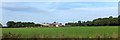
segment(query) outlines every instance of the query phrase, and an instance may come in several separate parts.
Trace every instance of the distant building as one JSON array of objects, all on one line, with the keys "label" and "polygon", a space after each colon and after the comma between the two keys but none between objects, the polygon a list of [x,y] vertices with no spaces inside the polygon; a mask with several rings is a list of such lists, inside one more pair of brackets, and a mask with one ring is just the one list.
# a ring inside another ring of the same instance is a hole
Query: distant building
[{"label": "distant building", "polygon": [[54,22],[50,24],[50,26],[57,27],[63,26],[62,25],[62,23],[61,23]]},{"label": "distant building", "polygon": [[62,26],[62,23],[52,22],[54,23],[46,23],[42,24],[43,26],[54,27],[58,27]]},{"label": "distant building", "polygon": [[47,26],[48,28],[49,24],[40,24],[43,26]]}]

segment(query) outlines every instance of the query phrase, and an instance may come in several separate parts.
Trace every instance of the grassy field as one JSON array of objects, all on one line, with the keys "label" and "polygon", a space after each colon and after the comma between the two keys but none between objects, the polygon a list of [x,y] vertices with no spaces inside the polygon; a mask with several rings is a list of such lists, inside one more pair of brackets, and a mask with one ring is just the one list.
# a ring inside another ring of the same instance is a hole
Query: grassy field
[{"label": "grassy field", "polygon": [[118,34],[118,27],[116,26],[107,26],[93,27],[94,26],[89,27],[85,26],[87,27],[82,26],[84,27],[65,27],[51,28],[2,28],[2,33],[4,34],[8,34],[21,35],[19,36],[24,38],[29,37],[27,38],[32,37],[45,38],[89,38],[87,37],[91,38],[95,38],[98,37],[105,38],[112,37],[116,38]]}]

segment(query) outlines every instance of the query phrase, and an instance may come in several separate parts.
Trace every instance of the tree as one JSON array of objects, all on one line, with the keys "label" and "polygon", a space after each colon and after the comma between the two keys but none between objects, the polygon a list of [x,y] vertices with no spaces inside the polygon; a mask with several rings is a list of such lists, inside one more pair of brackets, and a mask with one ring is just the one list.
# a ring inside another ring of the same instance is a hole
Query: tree
[{"label": "tree", "polygon": [[7,26],[11,28],[14,27],[15,27],[15,22],[13,21],[8,21],[7,24]]},{"label": "tree", "polygon": [[39,27],[43,25],[40,24],[35,24],[35,27]]},{"label": "tree", "polygon": [[120,27],[120,14],[118,17],[118,24]]},{"label": "tree", "polygon": [[109,18],[114,18],[111,16],[109,16]]},{"label": "tree", "polygon": [[15,27],[22,27],[25,26],[21,23],[23,22],[16,22]]},{"label": "tree", "polygon": [[1,23],[0,22],[0,27],[3,27]]},{"label": "tree", "polygon": [[120,15],[117,17],[120,18]]},{"label": "tree", "polygon": [[84,20],[82,23],[82,26],[87,26],[86,22]]},{"label": "tree", "polygon": [[88,21],[86,22],[87,26],[92,26],[93,24],[93,22],[92,21]]},{"label": "tree", "polygon": [[80,21],[78,21],[78,25],[81,26],[82,26],[82,22]]}]

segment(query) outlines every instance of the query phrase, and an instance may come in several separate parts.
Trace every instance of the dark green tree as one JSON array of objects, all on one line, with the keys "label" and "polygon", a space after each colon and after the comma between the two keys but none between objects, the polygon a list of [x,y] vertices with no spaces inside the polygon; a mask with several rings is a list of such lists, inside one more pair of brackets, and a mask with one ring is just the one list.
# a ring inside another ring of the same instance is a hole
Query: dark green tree
[{"label": "dark green tree", "polygon": [[0,22],[0,27],[3,27],[1,23]]},{"label": "dark green tree", "polygon": [[92,21],[88,21],[86,22],[87,26],[92,26],[93,24],[93,22]]},{"label": "dark green tree", "polygon": [[14,25],[17,24],[13,21],[8,21],[7,24],[7,26],[11,28],[16,26]]},{"label": "dark green tree", "polygon": [[78,25],[81,26],[82,26],[82,22],[80,21],[78,21]]},{"label": "dark green tree", "polygon": [[23,27],[24,25],[23,26],[22,22],[16,22],[15,26],[18,27]]},{"label": "dark green tree", "polygon": [[120,14],[118,17],[118,26],[120,26]]}]

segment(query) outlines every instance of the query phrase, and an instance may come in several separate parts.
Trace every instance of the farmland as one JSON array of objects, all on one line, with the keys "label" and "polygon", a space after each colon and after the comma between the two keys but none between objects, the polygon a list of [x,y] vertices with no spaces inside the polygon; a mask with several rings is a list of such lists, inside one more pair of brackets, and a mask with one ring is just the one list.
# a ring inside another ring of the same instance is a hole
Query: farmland
[{"label": "farmland", "polygon": [[117,38],[118,34],[118,27],[116,26],[95,26],[97,27],[93,26],[90,27],[86,26],[81,26],[77,27],[78,26],[74,27],[61,27],[55,28],[57,27],[51,27],[37,28],[2,28],[2,31],[3,35],[6,34],[11,34],[18,35],[22,38],[31,38],[35,37],[42,38],[89,38],[87,37],[92,38],[100,37],[103,38],[109,38],[110,37]]}]

